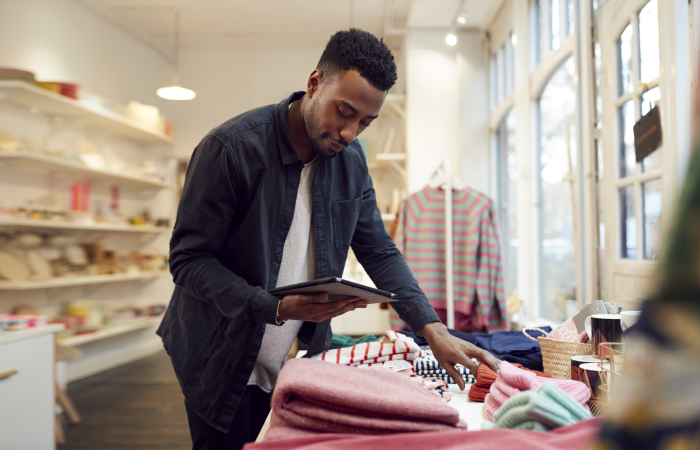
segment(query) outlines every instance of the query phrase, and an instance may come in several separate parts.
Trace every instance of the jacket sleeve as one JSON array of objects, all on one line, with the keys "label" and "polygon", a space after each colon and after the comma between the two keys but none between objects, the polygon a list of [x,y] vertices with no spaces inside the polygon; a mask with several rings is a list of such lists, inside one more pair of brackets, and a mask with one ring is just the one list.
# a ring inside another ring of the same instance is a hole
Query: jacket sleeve
[{"label": "jacket sleeve", "polygon": [[390,303],[400,316],[412,329],[416,334],[425,325],[432,322],[441,322],[413,276],[403,256],[394,243],[386,230],[376,203],[376,199],[371,178],[368,174],[363,191],[360,213],[352,241],[351,246],[359,261],[378,288],[398,294],[399,301]]},{"label": "jacket sleeve", "polygon": [[237,167],[234,156],[228,147],[212,136],[206,136],[194,151],[189,165],[170,244],[170,268],[175,284],[193,297],[216,308],[227,318],[276,324],[276,312],[278,299],[259,287],[250,286],[245,280],[222,265],[215,255],[223,243],[237,207],[237,197],[235,192]]}]

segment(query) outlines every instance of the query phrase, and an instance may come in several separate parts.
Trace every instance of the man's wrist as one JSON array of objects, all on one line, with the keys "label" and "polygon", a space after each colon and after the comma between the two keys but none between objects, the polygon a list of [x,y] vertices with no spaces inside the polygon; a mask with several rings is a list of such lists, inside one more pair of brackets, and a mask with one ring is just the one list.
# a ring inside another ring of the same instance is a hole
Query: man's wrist
[{"label": "man's wrist", "polygon": [[449,334],[445,325],[440,322],[430,322],[422,327],[419,332],[429,343],[440,335]]}]

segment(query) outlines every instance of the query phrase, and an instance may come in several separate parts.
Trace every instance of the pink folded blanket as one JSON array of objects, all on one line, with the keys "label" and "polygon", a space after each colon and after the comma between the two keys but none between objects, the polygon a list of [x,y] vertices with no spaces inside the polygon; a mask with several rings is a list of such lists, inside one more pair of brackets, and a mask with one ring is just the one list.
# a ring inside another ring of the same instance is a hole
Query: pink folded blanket
[{"label": "pink folded blanket", "polygon": [[563,380],[541,377],[532,372],[520,369],[507,362],[501,362],[498,375],[484,401],[488,418],[493,421],[493,414],[511,397],[527,390],[535,390],[543,383],[548,381],[553,383],[580,404],[587,408],[586,404],[591,395],[590,389],[584,384],[578,381],[570,380]]},{"label": "pink folded blanket", "polygon": [[387,371],[368,368],[364,369],[327,363],[322,361],[306,359],[294,359],[287,362],[280,373],[271,401],[274,414],[287,426],[322,432],[372,434],[385,434],[401,432],[454,430],[467,428],[466,423],[460,419],[457,411],[442,402],[440,396],[405,377]]},{"label": "pink folded blanket", "polygon": [[601,427],[601,418],[596,418],[582,421],[574,425],[558,428],[546,433],[538,431],[507,429],[499,429],[472,431],[466,434],[458,431],[444,432],[398,434],[379,436],[362,436],[346,434],[325,434],[291,436],[287,439],[267,441],[255,444],[249,442],[243,450],[367,450],[372,449],[399,450],[487,450],[506,449],[529,450],[587,450],[592,448],[595,443]]}]

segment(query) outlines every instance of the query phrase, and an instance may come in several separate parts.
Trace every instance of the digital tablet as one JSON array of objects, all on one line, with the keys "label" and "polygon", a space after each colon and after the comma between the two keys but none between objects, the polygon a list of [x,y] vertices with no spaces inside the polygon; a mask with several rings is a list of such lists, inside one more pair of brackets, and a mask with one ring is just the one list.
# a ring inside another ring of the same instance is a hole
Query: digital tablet
[{"label": "digital tablet", "polygon": [[393,293],[366,286],[336,277],[327,277],[324,278],[282,287],[276,288],[269,291],[269,293],[278,296],[282,296],[300,294],[311,294],[327,292],[329,298],[326,302],[330,302],[343,299],[350,297],[358,297],[371,303],[369,304],[398,301],[397,295]]}]

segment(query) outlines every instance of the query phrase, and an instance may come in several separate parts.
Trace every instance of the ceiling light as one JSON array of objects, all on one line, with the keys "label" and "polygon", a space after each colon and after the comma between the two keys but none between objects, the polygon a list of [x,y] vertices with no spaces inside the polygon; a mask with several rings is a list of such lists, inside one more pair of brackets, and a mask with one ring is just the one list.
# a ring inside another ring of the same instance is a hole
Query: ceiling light
[{"label": "ceiling light", "polygon": [[162,87],[157,90],[157,95],[162,98],[169,100],[190,100],[195,98],[196,94],[193,90],[174,85],[175,86]]},{"label": "ceiling light", "polygon": [[516,34],[512,34],[511,37],[511,42],[513,46],[516,46],[518,41],[517,36]]},{"label": "ceiling light", "polygon": [[462,25],[466,24],[467,20],[466,17],[460,15],[460,16],[457,17],[457,22]]},{"label": "ceiling light", "polygon": [[446,41],[447,45],[452,46],[456,45],[457,41],[457,36],[451,33],[445,37],[445,43]]},{"label": "ceiling light", "polygon": [[175,22],[174,45],[175,58],[174,63],[175,72],[174,77],[175,82],[170,86],[162,87],[157,90],[157,95],[163,99],[172,100],[190,100],[196,97],[195,91],[179,86],[179,48],[180,26],[180,11],[175,9]]}]

